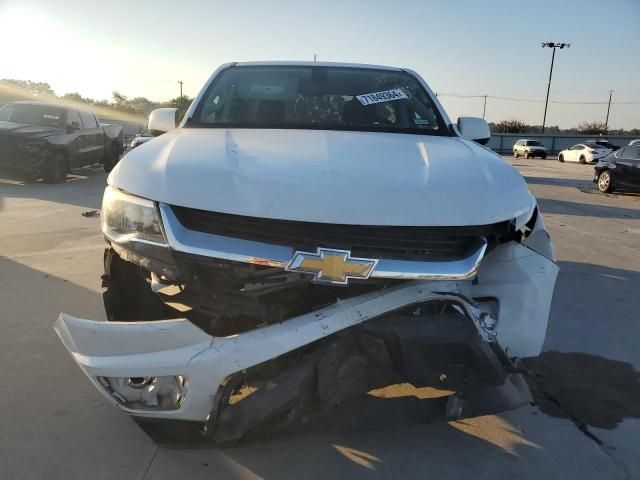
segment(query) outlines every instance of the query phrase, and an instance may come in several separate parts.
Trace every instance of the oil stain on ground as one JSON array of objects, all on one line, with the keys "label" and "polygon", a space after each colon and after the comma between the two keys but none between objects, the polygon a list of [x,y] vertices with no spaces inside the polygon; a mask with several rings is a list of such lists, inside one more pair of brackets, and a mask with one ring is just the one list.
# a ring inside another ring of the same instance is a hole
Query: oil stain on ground
[{"label": "oil stain on ground", "polygon": [[587,426],[608,429],[613,429],[626,417],[640,418],[640,374],[630,364],[584,353],[565,353],[550,351],[536,357],[523,359],[523,364],[529,371],[527,381],[535,402],[542,412],[554,417],[567,418]]}]

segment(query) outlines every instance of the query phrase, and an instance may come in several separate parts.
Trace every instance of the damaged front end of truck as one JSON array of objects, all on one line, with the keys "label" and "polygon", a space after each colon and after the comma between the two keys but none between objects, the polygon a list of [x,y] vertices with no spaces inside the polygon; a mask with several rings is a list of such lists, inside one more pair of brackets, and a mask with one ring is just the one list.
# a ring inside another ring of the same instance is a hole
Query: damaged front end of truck
[{"label": "damaged front end of truck", "polygon": [[538,354],[544,341],[551,300],[558,270],[549,238],[536,203],[524,217],[489,225],[449,227],[413,227],[342,225],[257,218],[206,211],[154,202],[108,187],[102,211],[103,231],[109,244],[105,253],[104,296],[108,322],[91,321],[61,314],[55,325],[56,332],[83,371],[107,399],[137,419],[191,422],[207,437],[222,445],[232,443],[264,425],[296,423],[312,411],[325,411],[378,389],[402,383],[451,391],[444,405],[446,418],[457,419],[517,408],[531,399],[514,359]]}]

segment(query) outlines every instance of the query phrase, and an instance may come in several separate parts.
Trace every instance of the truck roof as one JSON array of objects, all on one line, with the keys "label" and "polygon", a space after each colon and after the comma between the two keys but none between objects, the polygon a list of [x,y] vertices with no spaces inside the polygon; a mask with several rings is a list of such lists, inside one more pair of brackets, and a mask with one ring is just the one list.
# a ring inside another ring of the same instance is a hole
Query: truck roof
[{"label": "truck roof", "polygon": [[15,104],[30,105],[41,105],[54,106],[60,108],[67,108],[69,107],[61,103],[43,101],[33,100],[18,100],[20,101],[16,101],[6,102],[9,103]]},{"label": "truck roof", "polygon": [[232,64],[239,66],[311,66],[330,67],[353,68],[364,68],[397,71],[402,71],[402,68],[379,65],[339,62],[328,62],[306,61],[251,61],[249,62],[233,62]]}]

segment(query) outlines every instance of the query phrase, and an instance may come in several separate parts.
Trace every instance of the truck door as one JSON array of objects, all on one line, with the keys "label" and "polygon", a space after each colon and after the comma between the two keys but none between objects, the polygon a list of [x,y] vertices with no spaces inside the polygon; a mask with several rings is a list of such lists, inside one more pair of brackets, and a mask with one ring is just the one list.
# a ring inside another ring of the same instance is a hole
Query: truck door
[{"label": "truck door", "polygon": [[103,133],[93,113],[86,111],[79,111],[83,126],[83,134],[85,144],[83,148],[82,159],[82,164],[86,165],[100,162],[102,160],[104,148],[104,142]]},{"label": "truck door", "polygon": [[66,133],[69,138],[67,144],[67,148],[69,164],[72,168],[76,166],[84,164],[84,160],[82,159],[85,140],[83,133],[83,129],[81,119],[79,113],[75,110],[67,110],[65,126]]}]

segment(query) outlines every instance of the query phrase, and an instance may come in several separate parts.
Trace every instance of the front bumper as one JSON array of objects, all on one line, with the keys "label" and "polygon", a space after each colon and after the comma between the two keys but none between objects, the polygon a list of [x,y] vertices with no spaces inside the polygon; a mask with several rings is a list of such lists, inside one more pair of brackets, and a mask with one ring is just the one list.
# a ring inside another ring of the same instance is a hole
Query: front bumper
[{"label": "front bumper", "polygon": [[[540,352],[545,336],[550,305],[558,268],[540,236],[547,233],[543,228],[536,228],[529,238],[530,246],[511,241],[496,248],[485,258],[475,279],[460,281],[415,281],[344,300],[316,311],[281,322],[228,337],[212,337],[185,319],[133,323],[101,322],[79,319],[61,313],[54,327],[62,342],[83,371],[107,399],[124,411],[137,417],[192,421],[206,423],[219,400],[217,396],[230,377],[317,341],[402,308],[426,302],[445,300],[457,303],[473,323],[482,342],[492,344],[498,341],[509,357],[535,356]],[[184,397],[176,409],[132,409],[105,386],[104,378],[121,378],[186,377]],[[498,322],[485,322],[486,313],[479,309],[477,301],[487,297],[496,298],[499,306]]]},{"label": "front bumper", "polygon": [[529,153],[530,156],[546,156],[547,154],[546,150],[530,150]]}]

